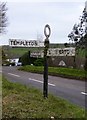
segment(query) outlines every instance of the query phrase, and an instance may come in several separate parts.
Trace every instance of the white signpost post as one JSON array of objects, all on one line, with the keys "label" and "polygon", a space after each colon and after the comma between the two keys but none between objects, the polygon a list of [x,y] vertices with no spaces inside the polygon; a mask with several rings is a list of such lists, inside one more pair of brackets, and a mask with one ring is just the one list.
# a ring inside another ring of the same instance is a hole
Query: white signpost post
[{"label": "white signpost post", "polygon": [[14,39],[9,39],[9,46],[16,47],[44,47],[44,42],[43,41],[33,40],[28,40]]}]

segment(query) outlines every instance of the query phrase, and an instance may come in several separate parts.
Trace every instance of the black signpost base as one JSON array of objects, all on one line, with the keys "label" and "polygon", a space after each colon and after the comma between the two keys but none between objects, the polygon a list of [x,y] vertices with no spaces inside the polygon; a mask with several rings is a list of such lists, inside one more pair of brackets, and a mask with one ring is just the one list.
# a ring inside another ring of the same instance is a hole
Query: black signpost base
[{"label": "black signpost base", "polygon": [[47,56],[44,56],[44,79],[43,92],[44,98],[47,98],[48,96],[48,65]]}]

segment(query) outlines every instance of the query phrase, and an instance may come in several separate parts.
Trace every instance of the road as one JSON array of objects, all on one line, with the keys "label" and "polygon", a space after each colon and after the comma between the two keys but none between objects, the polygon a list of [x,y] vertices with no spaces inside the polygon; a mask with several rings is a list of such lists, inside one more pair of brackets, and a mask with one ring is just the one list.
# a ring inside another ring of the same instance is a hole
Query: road
[{"label": "road", "polygon": [[[69,101],[74,104],[75,104],[84,108],[87,108],[87,105],[84,103],[86,103],[86,99],[85,99],[87,95],[87,93],[85,93],[85,82],[77,80],[73,80],[59,77],[52,76],[48,76],[48,89],[49,93],[55,94],[54,95]],[[38,74],[27,72],[17,70],[17,67],[12,67],[12,66],[10,67],[4,67],[3,66],[2,71],[0,69],[0,73],[1,72],[4,74],[7,79],[13,82],[18,82],[29,86],[30,85],[34,86],[34,87],[39,89],[42,90],[43,93],[43,76],[42,74]]]}]

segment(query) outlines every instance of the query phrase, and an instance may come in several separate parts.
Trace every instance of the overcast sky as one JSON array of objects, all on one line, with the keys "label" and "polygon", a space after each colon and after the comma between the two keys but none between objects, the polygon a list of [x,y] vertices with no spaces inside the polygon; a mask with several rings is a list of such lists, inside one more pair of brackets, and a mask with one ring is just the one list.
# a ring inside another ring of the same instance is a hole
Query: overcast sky
[{"label": "overcast sky", "polygon": [[[32,2],[29,0],[7,0],[7,4],[8,10],[7,12],[8,22],[9,23],[6,29],[6,31],[7,31],[5,35],[0,35],[0,44],[9,44],[8,41],[10,39],[18,39],[31,40],[35,40],[38,38],[43,38],[43,41],[45,37],[44,34],[44,26],[47,24],[49,24],[51,28],[51,35],[49,39],[51,43],[62,43],[69,42],[67,35],[68,37],[68,35],[71,31],[74,24],[79,22],[79,18],[81,14],[82,16],[82,12],[85,6],[85,1],[83,0],[65,0],[61,0],[61,2],[58,0],[42,0],[36,0],[38,1],[32,0]],[[0,0],[3,1],[5,0]]]}]

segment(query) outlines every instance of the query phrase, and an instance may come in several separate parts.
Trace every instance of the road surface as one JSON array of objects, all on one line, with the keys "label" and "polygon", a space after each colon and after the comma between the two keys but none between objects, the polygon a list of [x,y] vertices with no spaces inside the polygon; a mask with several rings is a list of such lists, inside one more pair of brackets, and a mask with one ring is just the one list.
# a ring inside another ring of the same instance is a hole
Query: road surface
[{"label": "road surface", "polygon": [[[48,89],[49,93],[55,94],[54,95],[67,100],[70,101],[70,102],[75,104],[84,108],[87,108],[87,105],[84,103],[86,103],[86,99],[87,93],[85,91],[85,82],[77,80],[73,80],[59,77],[52,76],[48,76]],[[27,72],[17,70],[17,67],[6,67],[8,66],[4,67],[3,66],[2,71],[0,69],[0,73],[1,72],[4,74],[7,79],[13,82],[17,82],[27,85],[31,85],[35,87],[35,88],[39,88],[43,93],[43,76],[42,74],[38,74]]]}]

